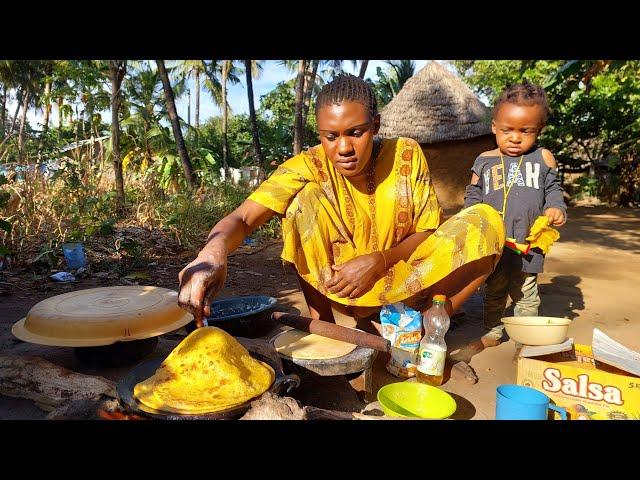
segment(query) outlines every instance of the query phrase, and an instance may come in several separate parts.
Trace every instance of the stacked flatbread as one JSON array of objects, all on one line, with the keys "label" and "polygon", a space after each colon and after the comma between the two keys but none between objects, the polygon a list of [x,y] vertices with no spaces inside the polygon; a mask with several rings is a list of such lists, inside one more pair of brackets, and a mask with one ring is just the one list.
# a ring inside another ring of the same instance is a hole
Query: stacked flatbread
[{"label": "stacked flatbread", "polygon": [[338,358],[347,354],[354,350],[357,346],[353,344],[302,331],[295,329],[284,332],[276,337],[274,343],[275,347],[279,354],[292,359],[299,359],[318,360]]},{"label": "stacked flatbread", "polygon": [[251,357],[248,351],[233,337],[217,327],[203,327],[195,330],[180,343],[162,363],[153,376],[134,386],[134,395],[142,404],[157,410],[185,414],[213,413],[241,404],[265,392],[275,380],[275,373],[271,367]]}]

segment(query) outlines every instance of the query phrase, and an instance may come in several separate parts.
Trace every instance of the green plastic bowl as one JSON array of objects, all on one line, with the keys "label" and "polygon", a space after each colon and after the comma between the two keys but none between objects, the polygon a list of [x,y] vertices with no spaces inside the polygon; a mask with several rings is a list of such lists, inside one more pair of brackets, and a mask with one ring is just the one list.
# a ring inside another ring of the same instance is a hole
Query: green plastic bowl
[{"label": "green plastic bowl", "polygon": [[392,383],[384,386],[377,392],[377,398],[386,415],[400,417],[413,417],[429,419],[446,419],[455,412],[457,406],[453,397],[446,392],[436,387],[418,382],[406,382]]}]

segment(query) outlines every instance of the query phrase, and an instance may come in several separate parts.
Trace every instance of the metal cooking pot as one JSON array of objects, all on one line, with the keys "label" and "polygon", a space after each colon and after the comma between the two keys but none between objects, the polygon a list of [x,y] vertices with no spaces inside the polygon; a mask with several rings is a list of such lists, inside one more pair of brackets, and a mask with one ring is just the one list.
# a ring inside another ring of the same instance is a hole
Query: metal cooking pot
[{"label": "metal cooking pot", "polygon": [[[277,302],[275,298],[269,296],[255,295],[224,298],[211,303],[211,315],[205,318],[208,326],[214,326],[220,328],[233,336],[248,338],[256,338],[264,336],[272,330],[275,324],[270,316]],[[193,321],[186,326],[187,333],[191,333],[196,327]]]}]

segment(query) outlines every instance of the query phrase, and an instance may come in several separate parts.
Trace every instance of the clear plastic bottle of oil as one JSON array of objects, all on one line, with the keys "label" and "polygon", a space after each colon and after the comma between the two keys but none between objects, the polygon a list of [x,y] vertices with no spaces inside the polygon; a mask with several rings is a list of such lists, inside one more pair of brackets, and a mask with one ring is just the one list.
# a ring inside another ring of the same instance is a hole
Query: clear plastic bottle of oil
[{"label": "clear plastic bottle of oil", "polygon": [[437,386],[442,385],[447,348],[444,337],[450,326],[450,319],[445,309],[446,295],[434,295],[433,299],[433,303],[429,310],[425,313],[423,320],[425,334],[420,343],[418,363],[416,373],[416,377],[419,382]]}]

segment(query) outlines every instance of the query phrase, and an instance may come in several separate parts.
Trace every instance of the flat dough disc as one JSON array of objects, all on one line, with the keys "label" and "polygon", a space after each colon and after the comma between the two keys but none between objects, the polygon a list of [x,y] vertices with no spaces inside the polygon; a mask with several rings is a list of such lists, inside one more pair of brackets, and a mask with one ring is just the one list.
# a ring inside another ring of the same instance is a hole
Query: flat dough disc
[{"label": "flat dough disc", "polygon": [[274,344],[277,351],[284,356],[295,359],[307,359],[318,360],[338,358],[352,352],[357,346],[353,344],[294,329],[285,332],[276,337]]}]

